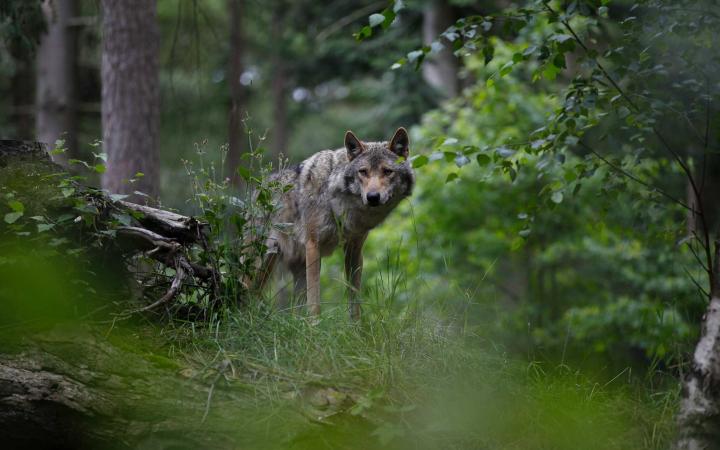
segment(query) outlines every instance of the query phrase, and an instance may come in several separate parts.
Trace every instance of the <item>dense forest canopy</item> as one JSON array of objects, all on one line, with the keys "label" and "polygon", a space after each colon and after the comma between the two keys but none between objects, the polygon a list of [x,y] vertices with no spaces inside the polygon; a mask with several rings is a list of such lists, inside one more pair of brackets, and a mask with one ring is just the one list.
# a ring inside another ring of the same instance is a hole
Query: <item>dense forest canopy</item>
[{"label": "dense forest canopy", "polygon": [[[0,293],[2,304],[0,364],[0,421],[21,446],[35,443],[32,430],[44,429],[67,447],[167,445],[192,434],[182,446],[458,448],[716,448],[720,445],[720,180],[717,28],[720,10],[715,1],[617,0],[432,0],[348,1],[164,0],[158,1],[6,0],[0,4]],[[288,189],[272,173],[298,164],[320,150],[342,148],[347,129],[365,141],[389,140],[400,126],[409,129],[409,162],[417,177],[414,190],[366,240],[362,280],[363,321],[347,320],[343,256],[340,251],[322,261],[323,314],[314,320],[292,301],[290,276],[278,275],[263,293],[253,288],[266,247],[264,236],[286,225],[269,223]],[[41,410],[16,398],[15,378],[27,392],[44,392],[42,377],[32,367],[43,367],[68,392],[84,392],[59,403],[81,432],[75,438],[26,419]],[[45,142],[54,164],[42,157],[42,148],[17,141]],[[133,433],[116,442],[117,431],[134,423]],[[117,354],[84,361],[70,355]],[[132,373],[121,370],[122,360],[137,366]],[[141,396],[151,400],[133,414]],[[233,416],[245,426],[233,429]]]}]

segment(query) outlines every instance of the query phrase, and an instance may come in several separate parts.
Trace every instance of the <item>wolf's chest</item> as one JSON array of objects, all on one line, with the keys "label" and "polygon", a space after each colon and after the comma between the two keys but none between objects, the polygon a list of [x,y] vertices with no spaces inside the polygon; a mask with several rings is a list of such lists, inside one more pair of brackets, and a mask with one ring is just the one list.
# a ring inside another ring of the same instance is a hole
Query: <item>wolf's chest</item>
[{"label": "wolf's chest", "polygon": [[363,206],[361,201],[357,201],[357,204],[348,205],[347,203],[339,202],[339,204],[334,204],[332,212],[334,221],[337,227],[338,233],[344,237],[358,237],[363,236],[382,222],[386,217],[392,208],[389,206],[371,207]]}]

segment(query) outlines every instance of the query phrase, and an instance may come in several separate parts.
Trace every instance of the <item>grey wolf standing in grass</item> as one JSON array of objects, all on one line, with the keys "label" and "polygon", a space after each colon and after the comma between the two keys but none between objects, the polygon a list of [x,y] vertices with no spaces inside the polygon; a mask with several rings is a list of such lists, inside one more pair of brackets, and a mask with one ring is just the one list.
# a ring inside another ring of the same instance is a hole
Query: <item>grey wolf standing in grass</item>
[{"label": "grey wolf standing in grass", "polygon": [[268,249],[254,285],[262,290],[278,260],[293,274],[296,298],[306,297],[309,310],[312,315],[320,314],[320,295],[319,282],[321,258],[330,254],[341,243],[345,256],[345,273],[348,284],[350,315],[354,320],[360,317],[359,293],[363,260],[362,248],[369,231],[382,222],[401,200],[410,195],[414,184],[414,174],[408,160],[409,142],[407,131],[400,127],[389,142],[362,142],[349,130],[345,135],[345,148],[320,151],[296,166],[284,170],[274,175],[282,184],[292,186],[280,199],[280,204],[272,219],[273,224],[293,224],[285,227],[272,227],[266,244]]}]

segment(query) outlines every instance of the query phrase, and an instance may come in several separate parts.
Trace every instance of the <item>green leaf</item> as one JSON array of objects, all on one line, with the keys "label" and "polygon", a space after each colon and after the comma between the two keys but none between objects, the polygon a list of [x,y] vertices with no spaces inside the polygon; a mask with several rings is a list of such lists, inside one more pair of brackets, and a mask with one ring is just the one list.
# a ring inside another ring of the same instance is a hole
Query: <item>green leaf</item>
[{"label": "green leaf", "polygon": [[457,154],[455,158],[455,164],[459,167],[461,167],[470,163],[470,159],[466,156],[462,154]]},{"label": "green leaf", "polygon": [[488,43],[484,46],[482,51],[485,65],[489,64],[493,59],[495,50],[494,46]]},{"label": "green leaf", "polygon": [[376,13],[369,16],[369,23],[370,27],[375,27],[381,24],[385,21],[385,16],[382,14]]},{"label": "green leaf", "polygon": [[514,150],[503,146],[496,149],[496,153],[500,156],[504,158],[508,158],[514,155],[517,152]]},{"label": "green leaf", "polygon": [[578,144],[579,140],[579,137],[570,135],[565,138],[565,144],[572,146],[574,146]]},{"label": "green leaf", "polygon": [[93,168],[96,173],[102,174],[106,172],[106,166],[103,164],[96,164]]},{"label": "green leaf", "polygon": [[15,212],[24,212],[24,204],[17,200],[11,200],[8,202],[8,206]]},{"label": "green leaf", "polygon": [[110,196],[111,200],[116,201],[120,201],[130,196],[126,194],[111,194]]},{"label": "green leaf", "polygon": [[61,189],[61,191],[64,197],[66,198],[74,194],[75,192],[75,188],[69,187],[70,188],[65,188]]},{"label": "green leaf", "polygon": [[525,243],[525,239],[521,237],[518,236],[511,241],[510,246],[511,251],[516,251],[523,247]]},{"label": "green leaf", "polygon": [[130,226],[132,222],[132,218],[130,215],[126,214],[113,214],[113,217],[119,221],[122,225],[126,226]]},{"label": "green leaf", "polygon": [[503,77],[511,72],[514,65],[514,61],[509,61],[503,65],[500,70],[500,76]]},{"label": "green leaf", "polygon": [[5,223],[11,224],[15,223],[19,218],[23,216],[24,212],[12,212],[14,213],[9,213],[5,214],[4,219]]},{"label": "green leaf", "polygon": [[354,36],[356,40],[361,41],[368,38],[372,36],[372,29],[370,26],[366,25],[367,26],[362,27],[359,32],[356,33],[352,36]]},{"label": "green leaf", "polygon": [[558,204],[562,202],[563,200],[563,194],[561,191],[557,191],[552,194],[551,199],[554,203]]},{"label": "green leaf", "polygon": [[43,232],[47,231],[51,229],[55,226],[55,224],[49,223],[39,223],[38,225],[37,223],[37,228],[38,232]]},{"label": "green leaf", "polygon": [[478,154],[476,158],[476,159],[478,163],[481,167],[487,165],[491,162],[491,158],[487,155],[483,154]]},{"label": "green leaf", "polygon": [[561,69],[555,66],[555,65],[551,63],[546,65],[545,69],[543,71],[543,76],[547,79],[551,81],[553,81],[561,71]]},{"label": "green leaf", "polygon": [[413,62],[424,56],[424,51],[422,50],[414,50],[416,51],[412,51],[407,54],[407,58],[409,62]]},{"label": "green leaf", "polygon": [[429,161],[435,161],[442,160],[444,157],[445,159],[445,154],[442,152],[437,151],[439,152],[434,152],[428,157]]},{"label": "green leaf", "polygon": [[458,179],[459,176],[457,172],[453,172],[449,174],[448,175],[445,182],[448,183],[457,179]]},{"label": "green leaf", "polygon": [[427,164],[429,161],[428,157],[425,155],[417,155],[416,157],[412,158],[411,157],[412,163],[412,167],[414,168],[418,168],[423,166]]},{"label": "green leaf", "polygon": [[532,45],[528,47],[522,52],[523,57],[524,56],[529,56],[536,52],[538,50],[537,46]]},{"label": "green leaf", "polygon": [[572,36],[565,34],[554,34],[556,35],[552,35],[549,39],[551,41],[555,41],[559,43],[562,43],[568,40],[572,39]]},{"label": "green leaf", "polygon": [[237,172],[243,179],[247,181],[251,178],[251,174],[249,170],[246,168],[242,166],[238,166],[236,170],[237,170]]},{"label": "green leaf", "polygon": [[384,16],[384,20],[381,25],[383,29],[386,29],[390,27],[394,21],[396,17],[396,13],[393,10],[387,9],[383,11],[382,15]]}]

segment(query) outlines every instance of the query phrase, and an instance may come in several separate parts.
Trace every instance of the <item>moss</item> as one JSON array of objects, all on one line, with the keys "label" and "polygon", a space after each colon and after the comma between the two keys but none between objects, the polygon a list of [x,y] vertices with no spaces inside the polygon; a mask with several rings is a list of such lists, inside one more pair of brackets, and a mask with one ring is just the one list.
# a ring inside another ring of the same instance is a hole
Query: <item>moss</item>
[{"label": "moss", "polygon": [[67,200],[61,191],[60,183],[67,178],[67,174],[58,172],[58,168],[45,162],[19,160],[12,164],[0,168],[0,194],[6,197],[9,195],[23,204],[25,208],[25,216],[43,215],[54,209],[67,205]]}]

